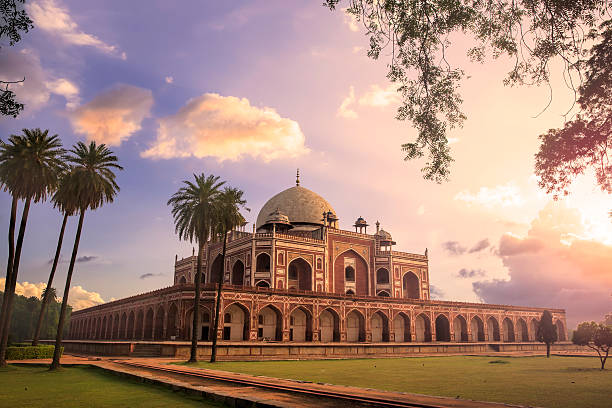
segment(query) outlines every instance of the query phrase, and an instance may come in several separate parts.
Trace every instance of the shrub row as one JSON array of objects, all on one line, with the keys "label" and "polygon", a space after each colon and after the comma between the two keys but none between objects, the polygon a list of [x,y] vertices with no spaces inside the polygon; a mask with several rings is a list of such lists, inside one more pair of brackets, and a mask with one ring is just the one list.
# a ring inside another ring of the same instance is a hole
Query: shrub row
[{"label": "shrub row", "polygon": [[[28,346],[24,347],[24,346],[19,347],[13,346],[7,347],[6,358],[8,360],[40,359],[51,358],[53,357],[54,350],[54,346],[49,346],[45,345],[43,346],[35,346],[37,347]],[[63,354],[63,346],[61,351]]]}]

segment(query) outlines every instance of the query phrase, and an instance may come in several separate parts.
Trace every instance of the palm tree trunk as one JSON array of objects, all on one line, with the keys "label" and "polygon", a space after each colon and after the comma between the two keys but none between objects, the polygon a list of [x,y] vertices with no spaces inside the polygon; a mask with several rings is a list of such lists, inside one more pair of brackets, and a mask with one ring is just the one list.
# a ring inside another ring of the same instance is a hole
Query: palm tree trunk
[{"label": "palm tree trunk", "polygon": [[8,300],[7,292],[11,285],[13,273],[13,268],[15,248],[15,242],[14,237],[15,233],[16,217],[18,200],[16,196],[13,196],[12,201],[8,236],[9,246],[9,250],[5,283],[4,293],[3,297],[2,308],[0,311],[0,342],[4,335],[4,324]]},{"label": "palm tree trunk", "polygon": [[56,339],[53,360],[50,367],[50,370],[55,370],[60,368],[61,345],[68,301],[70,285],[78,250],[82,229],[85,211],[85,210],[81,208],[74,244],[67,275],[60,313],[59,321],[56,335]]},{"label": "palm tree trunk", "polygon": [[191,345],[190,358],[187,362],[193,363],[197,362],[197,346],[199,327],[200,316],[199,309],[199,305],[201,286],[201,269],[202,247],[201,240],[198,240],[197,244],[199,245],[197,260],[195,280],[195,286],[194,303],[192,327]]},{"label": "palm tree trunk", "polygon": [[216,362],[217,348],[217,336],[219,324],[221,301],[222,288],[223,284],[225,267],[226,246],[227,240],[227,229],[224,233],[223,241],[222,260],[222,265],[221,275],[219,278],[217,296],[215,310],[215,316],[212,336],[212,346],[210,362],[212,363]]},{"label": "palm tree trunk", "polygon": [[19,232],[15,249],[15,253],[13,263],[13,268],[11,280],[11,284],[8,290],[5,289],[4,297],[8,297],[5,310],[3,312],[4,318],[2,332],[2,338],[0,344],[0,367],[6,366],[6,350],[10,329],[15,290],[17,279],[21,253],[29,211],[31,200],[31,198],[27,198],[23,209]]},{"label": "palm tree trunk", "polygon": [[32,346],[37,346],[39,341],[40,331],[42,326],[42,322],[45,314],[49,299],[50,292],[60,255],[62,246],[63,238],[68,217],[67,212],[64,215],[56,250],[52,268],[49,277],[44,296],[42,302],[40,311],[37,323],[32,342]]}]

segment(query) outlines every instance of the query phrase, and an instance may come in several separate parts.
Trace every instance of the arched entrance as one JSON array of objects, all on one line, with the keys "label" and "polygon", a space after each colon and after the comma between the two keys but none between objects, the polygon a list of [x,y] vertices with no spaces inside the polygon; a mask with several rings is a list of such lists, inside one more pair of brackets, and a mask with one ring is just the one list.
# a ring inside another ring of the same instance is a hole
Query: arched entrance
[{"label": "arched entrance", "polygon": [[127,320],[127,316],[125,312],[121,315],[121,319],[119,331],[119,338],[123,339],[127,339],[126,332]]},{"label": "arched entrance", "polygon": [[381,268],[377,270],[376,277],[376,283],[380,285],[384,285],[389,284],[389,273],[387,269],[385,268]]},{"label": "arched entrance", "polygon": [[155,336],[153,336],[155,340],[163,340],[163,329],[165,317],[165,311],[163,307],[159,306],[157,309],[155,316],[154,335]]},{"label": "arched entrance", "polygon": [[500,337],[499,326],[498,321],[492,316],[490,316],[487,321],[487,327],[488,341],[500,341]]},{"label": "arched entrance", "polygon": [[248,311],[239,304],[234,303],[225,308],[223,326],[223,339],[231,341],[243,341],[248,339],[248,326],[249,318]]},{"label": "arched entrance", "polygon": [[244,284],[244,278],[245,268],[243,262],[239,260],[234,263],[233,269],[232,267],[231,283],[232,285],[243,286]]},{"label": "arched entrance", "polygon": [[503,341],[506,342],[514,342],[515,340],[514,325],[512,321],[507,317],[502,321],[503,335]]},{"label": "arched entrance", "polygon": [[459,315],[454,318],[453,322],[454,340],[456,342],[468,342],[468,336],[467,323],[465,319],[462,315]]},{"label": "arched entrance", "polygon": [[402,283],[403,295],[404,298],[415,299],[420,299],[420,290],[419,279],[415,274],[411,272],[407,272],[403,277]]},{"label": "arched entrance", "polygon": [[400,313],[394,318],[393,322],[395,342],[410,342],[411,340],[410,323],[410,319],[404,313]]},{"label": "arched entrance", "polygon": [[471,324],[471,341],[474,342],[480,342],[485,341],[484,328],[484,324],[482,320],[478,316],[474,316],[472,319]]},{"label": "arched entrance", "polygon": [[363,315],[359,311],[353,310],[348,314],[346,318],[347,334],[347,342],[356,342],[365,341],[365,324]]},{"label": "arched entrance", "polygon": [[536,341],[536,337],[538,324],[538,320],[534,318],[532,318],[530,322],[530,332],[529,337],[530,341]]},{"label": "arched entrance", "polygon": [[258,317],[258,338],[267,340],[282,341],[282,315],[279,310],[269,305],[260,310]]},{"label": "arched entrance", "polygon": [[133,339],[134,337],[134,332],[135,316],[133,311],[130,311],[128,318],[127,331],[127,338],[129,339]]},{"label": "arched entrance", "polygon": [[519,318],[517,321],[516,334],[516,339],[517,341],[528,342],[529,340],[529,336],[526,322],[523,318]]},{"label": "arched entrance", "polygon": [[339,317],[337,313],[331,309],[326,309],[320,313],[319,318],[319,325],[321,334],[320,337],[320,342],[330,342],[334,341],[336,342],[340,341]]},{"label": "arched entrance", "polygon": [[102,326],[101,339],[106,339],[106,334],[107,334],[106,330],[107,322],[107,318],[108,317],[104,316],[102,322]]},{"label": "arched entrance", "polygon": [[147,340],[152,340],[153,338],[153,320],[154,316],[153,309],[149,308],[145,316],[144,331],[144,339]]},{"label": "arched entrance", "polygon": [[353,250],[348,250],[338,256],[334,262],[334,293],[346,294],[348,290],[352,290],[355,295],[369,295],[369,275],[368,265],[362,256]]},{"label": "arched entrance", "polygon": [[186,278],[184,277],[186,276],[181,276],[181,278],[179,280],[179,285],[185,285],[187,282]]},{"label": "arched entrance", "polygon": [[296,342],[311,341],[312,339],[312,318],[309,311],[302,308],[297,308],[290,314],[290,341],[298,341]]},{"label": "arched entrance", "polygon": [[170,340],[175,340],[179,338],[177,319],[178,313],[178,309],[176,304],[172,303],[169,308],[167,318],[166,334],[166,338]]},{"label": "arched entrance", "polygon": [[432,339],[431,334],[431,327],[430,320],[428,316],[424,314],[419,314],[415,320],[416,342],[431,342]]},{"label": "arched entrance", "polygon": [[389,329],[388,318],[383,312],[377,311],[372,315],[371,320],[371,328],[372,342],[389,342]]},{"label": "arched entrance", "polygon": [[559,341],[566,341],[566,333],[565,328],[561,320],[557,320],[555,324],[557,332],[558,340]]},{"label": "arched entrance", "polygon": [[144,313],[142,309],[138,311],[136,319],[136,327],[135,332],[134,339],[139,340],[143,338],[144,315]]},{"label": "arched entrance", "polygon": [[288,269],[288,280],[287,289],[312,290],[312,268],[303,258],[297,258],[290,262]]},{"label": "arched entrance", "polygon": [[210,267],[209,276],[209,282],[214,283],[219,283],[220,279],[223,275],[223,262],[222,257],[220,254],[216,256]]},{"label": "arched entrance", "polygon": [[450,342],[450,326],[448,318],[444,315],[438,315],[435,320],[436,334],[436,341]]},{"label": "arched entrance", "polygon": [[119,314],[116,314],[114,318],[113,340],[114,339],[120,339],[120,337],[119,332],[120,334],[119,327]]}]

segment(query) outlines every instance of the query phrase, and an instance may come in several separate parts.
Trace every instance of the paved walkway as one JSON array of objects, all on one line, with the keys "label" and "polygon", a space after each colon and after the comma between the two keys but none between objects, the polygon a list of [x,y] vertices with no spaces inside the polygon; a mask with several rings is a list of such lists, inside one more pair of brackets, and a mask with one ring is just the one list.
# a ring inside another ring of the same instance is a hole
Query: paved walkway
[{"label": "paved walkway", "polygon": [[[321,384],[249,375],[244,374],[174,365],[168,366],[170,362],[183,360],[171,358],[141,358],[93,357],[66,355],[62,359],[63,365],[92,365],[121,376],[131,377],[140,381],[161,384],[176,390],[181,390],[188,393],[201,395],[205,399],[221,402],[232,407],[254,406],[261,407],[297,407],[314,408],[382,406],[393,407],[417,407],[488,408],[519,407],[514,405],[466,400],[377,390],[327,384]],[[10,363],[41,364],[49,364],[51,360],[19,360]],[[365,404],[359,401],[371,401]]]}]

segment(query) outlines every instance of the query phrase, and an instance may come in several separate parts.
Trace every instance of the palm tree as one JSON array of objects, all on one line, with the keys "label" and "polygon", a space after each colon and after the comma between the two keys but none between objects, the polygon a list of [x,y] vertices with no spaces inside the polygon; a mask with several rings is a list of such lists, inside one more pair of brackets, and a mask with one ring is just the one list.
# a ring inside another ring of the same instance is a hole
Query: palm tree
[{"label": "palm tree", "polygon": [[[244,224],[245,220],[240,211],[241,208],[251,211],[245,207],[247,201],[242,198],[244,192],[236,188],[226,187],[220,195],[216,207],[217,212],[215,232],[223,237],[223,246],[221,264],[225,265],[227,234],[235,228]],[[213,331],[211,356],[210,361],[212,363],[216,362],[217,342],[217,336],[221,303],[221,298],[223,282],[223,269],[218,280],[218,286],[215,310],[215,317]]]},{"label": "palm tree", "polygon": [[113,202],[120,189],[115,180],[114,170],[120,170],[124,168],[117,163],[118,159],[104,144],[97,145],[93,140],[89,145],[79,142],[71,149],[67,161],[73,166],[62,180],[59,189],[67,199],[63,203],[65,212],[79,212],[79,219],[65,285],[56,337],[53,359],[50,370],[58,369],[60,365],[61,346],[70,286],[82,230],[84,216],[87,209],[95,210],[104,204]]},{"label": "palm tree", "polygon": [[[71,198],[67,196],[65,189],[58,189],[55,193],[52,199],[55,208],[59,208],[63,215],[63,219],[57,244],[56,251],[47,285],[43,293],[40,311],[32,342],[32,346],[37,346],[39,341],[40,332],[48,303],[54,290],[52,287],[54,277],[59,260],[62,246],[65,229],[68,217],[73,215],[69,206],[70,206]],[[60,187],[65,185],[60,181]],[[66,176],[66,172],[62,177],[62,178]],[[48,290],[50,287],[53,291]]]},{"label": "palm tree", "polygon": [[183,181],[183,186],[169,199],[167,204],[172,207],[171,212],[173,216],[175,225],[175,231],[182,240],[196,241],[198,248],[198,253],[195,280],[195,288],[191,345],[191,350],[189,362],[197,362],[197,349],[199,314],[199,306],[201,278],[201,265],[203,244],[208,241],[216,212],[215,208],[221,188],[225,182],[219,181],[219,177],[202,173],[198,175],[194,174],[195,182]]},{"label": "palm tree", "polygon": [[[10,193],[12,197],[11,213],[9,227],[9,252],[5,285],[5,291],[0,318],[0,367],[6,365],[5,355],[9,336],[14,295],[18,274],[21,253],[31,202],[45,201],[47,195],[55,190],[58,184],[60,175],[64,168],[64,156],[65,152],[58,135],[48,136],[48,130],[42,131],[38,129],[22,129],[23,135],[10,135],[8,143],[0,142],[0,188]],[[17,206],[19,199],[24,200],[24,204],[16,246],[14,240]]]}]

